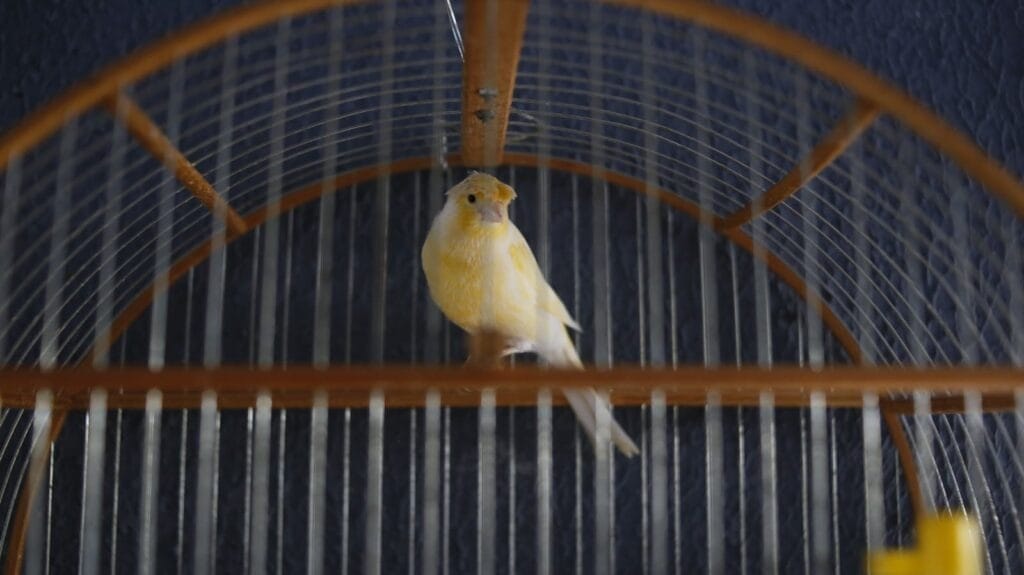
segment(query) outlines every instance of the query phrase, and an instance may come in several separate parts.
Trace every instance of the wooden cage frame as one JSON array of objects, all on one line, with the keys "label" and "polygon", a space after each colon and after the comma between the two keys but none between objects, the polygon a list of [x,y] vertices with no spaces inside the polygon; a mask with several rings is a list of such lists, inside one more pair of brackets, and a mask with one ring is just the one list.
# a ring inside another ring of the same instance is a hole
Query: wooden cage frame
[{"label": "wooden cage frame", "polygon": [[[1015,389],[1024,387],[1024,370],[1009,368],[880,368],[864,366],[861,347],[842,321],[790,266],[739,228],[784,201],[834,161],[881,115],[892,116],[948,157],[1018,217],[1024,219],[1024,185],[958,131],[904,93],[848,59],[795,34],[744,13],[703,0],[605,0],[611,4],[637,8],[720,32],[797,63],[849,90],[857,97],[853,106],[796,166],[756,201],[722,218],[703,213],[699,206],[665,190],[653,191],[663,203],[710,226],[730,241],[757,256],[806,303],[819,309],[823,321],[854,362],[854,367],[816,370],[788,367],[769,369],[655,369],[626,366],[607,370],[567,372],[528,368],[501,371],[479,368],[343,368],[252,371],[235,368],[95,371],[84,367],[48,373],[30,369],[0,369],[0,405],[31,409],[40,390],[51,390],[54,398],[50,446],[60,432],[68,410],[87,409],[90,389],[107,389],[111,408],[143,408],[148,389],[161,389],[166,407],[197,407],[205,390],[216,390],[221,408],[251,407],[260,391],[270,392],[275,407],[311,407],[314,391],[326,391],[331,407],[365,406],[372,391],[381,390],[389,407],[422,406],[427,390],[436,390],[446,406],[476,406],[483,390],[494,390],[498,405],[531,405],[541,389],[585,385],[607,389],[617,405],[642,405],[660,390],[670,405],[703,405],[712,389],[726,406],[757,405],[762,393],[771,393],[776,406],[806,406],[814,394],[836,407],[861,407],[865,392],[879,394],[882,413],[904,469],[915,515],[924,509],[913,453],[898,416],[914,413],[912,400],[891,398],[893,394],[927,391],[939,394],[931,403],[935,413],[963,412],[965,393],[982,394],[984,411],[1003,411],[1016,408]],[[0,139],[0,170],[56,132],[66,121],[99,107],[107,110],[148,153],[162,163],[206,207],[224,214],[228,243],[257,228],[272,215],[266,206],[242,217],[228,204],[137,104],[119,90],[181,59],[230,37],[290,17],[352,4],[359,0],[267,0],[228,11],[174,34],[118,62],[35,112]],[[583,175],[595,174],[593,165],[504,152],[507,123],[529,0],[466,0],[466,49],[462,96],[462,151],[446,158],[451,166],[540,166]],[[339,190],[386,175],[428,169],[435,160],[423,157],[363,168],[285,194],[274,216]],[[20,573],[30,507],[43,477],[28,477],[21,490],[4,572]],[[90,356],[103,353],[149,307],[158,288],[154,285],[141,292],[117,317]],[[167,284],[172,284],[211,255],[212,240],[197,247],[171,266]],[[606,181],[641,194],[652,193],[644,181],[603,169],[599,172]],[[497,52],[482,54],[480,39],[497,17],[505,24]]]}]

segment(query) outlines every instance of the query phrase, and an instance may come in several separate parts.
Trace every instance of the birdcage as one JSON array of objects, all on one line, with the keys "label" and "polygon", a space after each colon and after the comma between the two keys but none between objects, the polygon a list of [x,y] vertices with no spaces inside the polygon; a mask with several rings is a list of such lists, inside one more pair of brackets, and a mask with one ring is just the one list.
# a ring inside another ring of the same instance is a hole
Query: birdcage
[{"label": "birdcage", "polygon": [[[1019,572],[1024,564],[1024,462],[1024,267],[1024,187],[965,137],[899,91],[843,57],[749,15],[699,0],[558,1],[278,0],[238,8],[168,37],[103,71],[30,116],[0,141],[0,462],[0,540],[6,573],[523,573],[853,573],[930,573]],[[544,275],[583,328],[575,340],[586,370],[549,369],[527,353],[494,365],[464,364],[468,349],[486,350],[486,337],[470,341],[433,305],[420,264],[420,247],[445,194],[472,169],[488,171],[519,191],[509,213],[531,245]],[[605,444],[611,422],[599,416],[593,445],[564,406],[563,390],[596,388],[614,404],[614,417],[641,447],[628,459]]]}]

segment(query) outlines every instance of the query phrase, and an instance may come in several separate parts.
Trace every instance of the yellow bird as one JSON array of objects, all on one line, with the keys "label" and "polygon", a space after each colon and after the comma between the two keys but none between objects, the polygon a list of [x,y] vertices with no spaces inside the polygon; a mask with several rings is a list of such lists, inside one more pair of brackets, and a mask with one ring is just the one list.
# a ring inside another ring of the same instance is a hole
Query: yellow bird
[{"label": "yellow bird", "polygon": [[[422,265],[432,298],[448,319],[470,334],[483,330],[495,330],[509,342],[503,355],[533,351],[546,363],[556,367],[582,369],[582,365],[566,327],[579,331],[580,327],[545,279],[527,242],[508,216],[508,206],[517,196],[513,189],[490,175],[475,172],[450,189],[444,207],[434,220],[422,249]],[[611,416],[608,406],[594,390],[572,389],[564,392],[579,421],[594,442],[597,416],[601,409],[609,425],[609,437],[623,454],[632,456],[639,452],[637,446]]]}]

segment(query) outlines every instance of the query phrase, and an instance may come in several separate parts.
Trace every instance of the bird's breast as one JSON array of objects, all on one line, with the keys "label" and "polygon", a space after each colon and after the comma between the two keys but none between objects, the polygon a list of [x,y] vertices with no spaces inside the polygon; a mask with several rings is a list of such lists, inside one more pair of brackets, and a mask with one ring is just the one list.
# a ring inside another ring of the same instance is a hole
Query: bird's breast
[{"label": "bird's breast", "polygon": [[473,332],[483,325],[496,328],[506,333],[513,334],[528,330],[529,326],[519,324],[529,320],[532,314],[520,313],[521,303],[516,295],[518,282],[515,269],[507,252],[493,242],[481,241],[474,242],[432,241],[429,237],[423,252],[424,270],[432,298],[449,320],[468,332]]}]

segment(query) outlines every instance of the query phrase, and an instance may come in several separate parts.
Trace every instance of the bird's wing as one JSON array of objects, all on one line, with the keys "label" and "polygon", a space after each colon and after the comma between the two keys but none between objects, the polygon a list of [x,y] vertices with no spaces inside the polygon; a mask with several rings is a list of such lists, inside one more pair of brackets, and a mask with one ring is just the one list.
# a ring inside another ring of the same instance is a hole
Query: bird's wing
[{"label": "bird's wing", "polygon": [[545,311],[556,317],[565,325],[577,331],[582,331],[580,326],[572,317],[561,300],[544,278],[532,250],[519,230],[514,225],[510,223],[513,235],[510,247],[510,256],[517,271],[530,285],[529,290],[534,293],[538,284],[543,286],[538,296],[538,304]]}]

